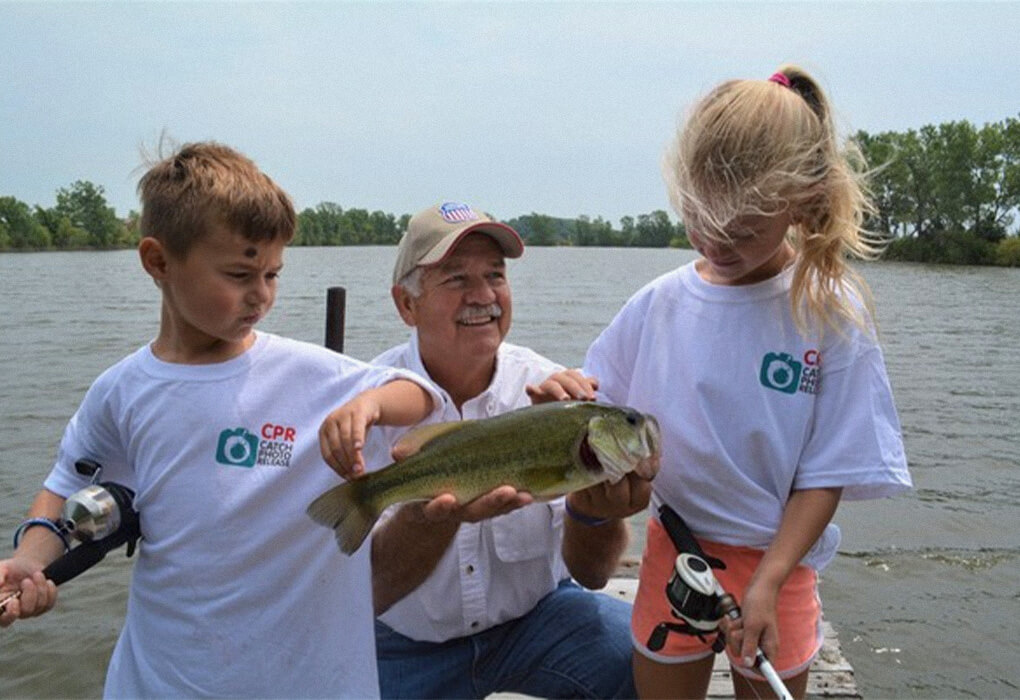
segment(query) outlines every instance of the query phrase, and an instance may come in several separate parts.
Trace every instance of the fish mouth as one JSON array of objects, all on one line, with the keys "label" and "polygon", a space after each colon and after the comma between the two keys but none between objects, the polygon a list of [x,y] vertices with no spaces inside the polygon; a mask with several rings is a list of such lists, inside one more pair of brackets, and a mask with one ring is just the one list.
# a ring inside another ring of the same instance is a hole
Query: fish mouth
[{"label": "fish mouth", "polygon": [[661,429],[655,417],[647,414],[643,437],[647,448],[648,454],[637,462],[634,468],[634,473],[645,480],[652,480],[659,470],[661,447]]},{"label": "fish mouth", "polygon": [[583,466],[589,471],[596,473],[602,472],[603,468],[596,453],[589,443],[588,437],[586,434],[582,439],[579,448],[578,457]]}]

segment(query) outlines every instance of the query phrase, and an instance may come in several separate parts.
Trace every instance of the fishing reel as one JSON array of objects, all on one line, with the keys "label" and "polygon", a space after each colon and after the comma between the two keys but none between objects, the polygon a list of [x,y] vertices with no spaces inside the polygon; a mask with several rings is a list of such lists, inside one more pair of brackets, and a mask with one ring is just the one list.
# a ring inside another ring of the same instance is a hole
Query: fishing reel
[{"label": "fishing reel", "polygon": [[[735,598],[724,590],[713,573],[712,568],[724,569],[726,565],[720,560],[706,555],[681,517],[666,504],[659,508],[660,521],[679,552],[665,590],[672,614],[682,622],[661,622],[653,630],[646,645],[652,651],[662,650],[670,632],[692,635],[706,642],[708,634],[718,632],[710,645],[714,653],[722,653],[726,644],[724,635],[717,627],[724,616],[735,622],[742,616]],[[755,665],[780,700],[792,700],[790,693],[776,671],[761,650],[756,649]]]},{"label": "fishing reel", "polygon": [[[673,570],[665,589],[673,616],[682,622],[662,622],[652,631],[647,647],[653,651],[661,650],[670,631],[696,636],[707,642],[706,636],[717,631],[722,617],[728,615],[734,619],[741,615],[733,597],[724,591],[712,572],[712,568],[706,559],[696,554],[684,552],[677,556]],[[723,636],[719,633],[712,642],[712,650],[719,654],[726,644]]]},{"label": "fishing reel", "polygon": [[54,523],[64,541],[71,537],[81,543],[51,563],[43,572],[46,577],[59,585],[75,577],[101,561],[109,551],[127,544],[126,556],[131,557],[141,536],[139,517],[133,506],[134,492],[122,485],[112,482],[98,482],[103,468],[94,460],[82,459],[74,463],[77,473],[91,478],[89,485],[68,497],[64,504],[60,518]]},{"label": "fishing reel", "polygon": [[[90,477],[91,483],[65,500],[60,519],[53,523],[54,530],[66,544],[69,537],[77,540],[81,543],[50,564],[42,571],[45,577],[59,585],[77,576],[101,561],[109,551],[127,544],[126,556],[131,557],[141,535],[139,517],[133,506],[134,491],[114,482],[99,482],[102,467],[95,461],[84,459],[75,462],[75,469],[81,475]],[[0,600],[0,614],[4,611],[8,602],[20,596],[20,590]],[[15,547],[21,530],[15,535]]]},{"label": "fishing reel", "polygon": [[117,546],[126,542],[128,546],[127,557],[132,556],[138,537],[138,515],[133,506],[134,493],[130,489],[113,482],[98,483],[102,467],[93,460],[82,460],[76,461],[75,468],[81,474],[91,477],[93,483],[68,497],[62,511],[60,526],[71,536],[83,543],[95,542],[119,535],[124,536]]},{"label": "fishing reel", "polygon": [[[716,632],[723,615],[732,615],[734,610],[739,618],[739,611],[733,598],[723,590],[712,572],[712,568],[725,569],[725,563],[705,553],[680,515],[666,504],[659,507],[659,520],[678,552],[671,575],[666,586],[666,593],[673,616],[682,622],[662,622],[652,631],[647,646],[651,651],[662,650],[670,631],[695,636],[707,643],[707,635]],[[720,653],[726,644],[722,634],[717,634],[712,643],[714,653]]]}]

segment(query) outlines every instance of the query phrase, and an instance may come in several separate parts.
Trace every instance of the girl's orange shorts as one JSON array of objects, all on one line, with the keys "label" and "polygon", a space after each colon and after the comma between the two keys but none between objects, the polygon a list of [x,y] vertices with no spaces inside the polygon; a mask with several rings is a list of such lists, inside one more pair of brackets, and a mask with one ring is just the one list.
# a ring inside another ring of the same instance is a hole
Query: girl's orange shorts
[{"label": "girl's orange shorts", "polygon": [[[667,584],[673,572],[677,552],[670,538],[657,518],[651,516],[648,520],[646,545],[641,564],[639,584],[632,616],[632,637],[636,651],[656,662],[670,664],[690,662],[712,655],[711,644],[715,637],[714,633],[707,635],[704,641],[697,636],[670,632],[662,649],[654,652],[648,648],[649,637],[660,622],[681,622],[672,612],[666,593]],[[769,660],[781,677],[792,677],[807,669],[822,646],[821,606],[817,591],[817,572],[802,564],[796,567],[781,589],[777,609],[780,643],[779,658]],[[764,554],[762,550],[698,540],[706,554],[721,559],[727,568],[712,570],[723,589],[735,596],[738,602],[742,600],[746,586]],[[735,670],[751,678],[761,677],[730,654],[730,660]]]}]

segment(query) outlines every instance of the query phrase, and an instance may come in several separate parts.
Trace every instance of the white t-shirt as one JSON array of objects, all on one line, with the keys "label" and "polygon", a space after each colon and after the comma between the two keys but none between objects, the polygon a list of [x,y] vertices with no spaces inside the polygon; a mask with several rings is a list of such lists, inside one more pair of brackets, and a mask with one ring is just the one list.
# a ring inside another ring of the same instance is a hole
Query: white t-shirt
[{"label": "white t-shirt", "polygon": [[133,489],[143,535],[135,561],[125,621],[108,669],[105,691],[107,697],[229,696],[234,697],[378,697],[368,547],[348,557],[340,553],[331,530],[313,522],[304,512],[309,503],[341,480],[319,456],[318,428],[325,415],[361,391],[408,373],[376,367],[310,344],[258,332],[254,346],[240,356],[219,364],[185,365],[162,362],[145,346],[110,368],[95,381],[65,431],[56,463],[44,486],[65,498],[85,484],[72,465],[77,458],[92,458],[104,466],[101,478]]},{"label": "white t-shirt", "polygon": [[[791,489],[843,487],[843,499],[891,496],[911,487],[898,420],[880,349],[869,334],[848,325],[843,335],[834,331],[802,337],[795,327],[790,308],[791,269],[771,279],[748,286],[713,285],[700,278],[692,262],[662,276],[638,290],[588,350],[584,370],[598,378],[602,397],[656,415],[662,430],[662,468],[653,483],[653,508],[666,502],[679,512],[697,536],[722,543],[766,548],[776,533]],[[831,560],[839,543],[839,529],[831,523],[803,561],[818,570]]]},{"label": "white t-shirt", "polygon": [[[527,614],[569,574],[562,558],[563,498],[551,501],[535,503],[502,516],[476,523],[461,523],[456,536],[428,578],[379,618],[402,635],[421,641],[439,642],[472,634]],[[480,395],[464,403],[461,416],[447,395],[443,414],[435,419],[442,422],[491,417],[531,404],[524,389],[526,383],[538,383],[563,368],[531,350],[503,342],[498,350],[496,371],[490,386]],[[409,341],[374,358],[375,363],[410,369],[424,377],[429,377],[420,359],[416,332]]]}]

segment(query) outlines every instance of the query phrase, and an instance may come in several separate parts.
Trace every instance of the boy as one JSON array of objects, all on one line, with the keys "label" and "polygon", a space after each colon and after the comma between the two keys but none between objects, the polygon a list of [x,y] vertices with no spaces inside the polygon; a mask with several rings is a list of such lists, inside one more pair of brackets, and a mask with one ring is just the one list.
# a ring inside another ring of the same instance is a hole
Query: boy
[{"label": "boy", "polygon": [[[56,463],[28,514],[34,525],[23,529],[14,557],[0,563],[0,592],[22,591],[0,618],[0,625],[47,612],[55,604],[56,588],[40,571],[65,551],[61,539],[38,519],[58,518],[64,499],[87,484],[72,465],[85,457],[103,465],[102,478],[133,489],[143,537],[133,574],[125,622],[107,672],[107,697],[199,696],[378,696],[368,548],[349,558],[339,555],[332,534],[304,515],[306,506],[337,479],[320,459],[316,429],[329,409],[343,403],[322,426],[322,451],[328,453],[332,433],[358,445],[372,423],[404,425],[419,421],[432,409],[432,395],[397,370],[370,366],[319,347],[253,330],[273,305],[285,246],[294,235],[296,216],[288,196],[247,158],[218,143],[188,144],[147,172],[138,184],[142,206],[140,259],[162,294],[161,321],[156,339],[107,370],[94,383],[66,429]],[[339,456],[363,463],[362,455],[348,452]]]}]

